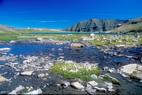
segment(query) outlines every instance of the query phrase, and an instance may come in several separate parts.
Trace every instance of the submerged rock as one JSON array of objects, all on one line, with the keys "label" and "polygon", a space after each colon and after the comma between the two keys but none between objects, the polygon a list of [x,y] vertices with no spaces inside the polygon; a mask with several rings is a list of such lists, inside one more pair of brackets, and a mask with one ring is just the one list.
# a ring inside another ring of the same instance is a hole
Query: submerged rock
[{"label": "submerged rock", "polygon": [[40,74],[39,73],[38,78],[42,78],[45,77],[45,74],[41,73],[43,74]]},{"label": "submerged rock", "polygon": [[19,92],[25,89],[25,86],[24,88],[21,84],[20,86],[16,87],[15,90],[12,91],[8,94],[17,94],[17,92]]}]

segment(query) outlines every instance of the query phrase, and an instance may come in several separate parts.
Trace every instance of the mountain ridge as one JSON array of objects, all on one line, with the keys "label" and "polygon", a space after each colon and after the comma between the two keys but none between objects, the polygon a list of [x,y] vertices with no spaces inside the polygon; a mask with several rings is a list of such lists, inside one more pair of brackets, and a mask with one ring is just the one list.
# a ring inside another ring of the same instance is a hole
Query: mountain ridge
[{"label": "mountain ridge", "polygon": [[127,22],[129,20],[120,20],[106,19],[93,19],[86,21],[82,21],[76,24],[75,24],[72,26],[64,30],[69,31],[84,32],[101,32],[110,30],[114,29],[118,27],[122,24]]}]

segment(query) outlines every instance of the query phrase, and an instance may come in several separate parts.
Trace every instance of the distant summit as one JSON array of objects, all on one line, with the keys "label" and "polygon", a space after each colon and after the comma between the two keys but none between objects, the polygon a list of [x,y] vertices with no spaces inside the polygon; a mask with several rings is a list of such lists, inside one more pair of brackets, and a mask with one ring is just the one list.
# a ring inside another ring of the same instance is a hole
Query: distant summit
[{"label": "distant summit", "polygon": [[107,31],[120,27],[123,23],[127,23],[129,21],[127,20],[117,20],[103,19],[92,19],[88,21],[83,21],[76,24],[64,30],[69,31],[84,32],[102,32]]}]

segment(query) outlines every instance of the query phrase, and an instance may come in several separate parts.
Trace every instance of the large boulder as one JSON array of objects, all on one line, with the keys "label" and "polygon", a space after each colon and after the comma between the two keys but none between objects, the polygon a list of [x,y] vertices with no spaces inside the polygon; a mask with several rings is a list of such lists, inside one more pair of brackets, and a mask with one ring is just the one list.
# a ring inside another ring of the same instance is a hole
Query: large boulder
[{"label": "large boulder", "polygon": [[136,64],[127,64],[129,65],[122,66],[121,69],[122,72],[130,76],[130,77],[134,77],[139,79],[142,80],[142,65]]},{"label": "large boulder", "polygon": [[84,47],[84,45],[80,43],[72,43],[71,46],[71,48],[79,49]]},{"label": "large boulder", "polygon": [[8,81],[8,79],[0,75],[0,83],[6,81]]}]

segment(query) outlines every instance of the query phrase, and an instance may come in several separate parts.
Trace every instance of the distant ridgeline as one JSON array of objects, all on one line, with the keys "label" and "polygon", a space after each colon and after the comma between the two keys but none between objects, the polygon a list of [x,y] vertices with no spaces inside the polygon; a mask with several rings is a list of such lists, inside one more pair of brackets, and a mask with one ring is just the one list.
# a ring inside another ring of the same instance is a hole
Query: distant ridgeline
[{"label": "distant ridgeline", "polygon": [[[123,31],[125,33],[130,31],[135,31],[135,29],[133,29],[131,30],[132,26],[133,27],[139,26],[137,24],[141,23],[141,27],[142,27],[142,17],[140,18],[138,18],[130,20],[118,20],[102,19],[92,19],[88,21],[83,21],[76,24],[66,29],[65,30],[65,31],[69,31],[82,32],[103,32],[112,33],[110,32],[118,33],[118,31],[121,33]],[[117,29],[117,28],[121,27],[123,26],[123,29],[120,28],[120,30],[117,31],[111,31]],[[140,31],[138,32],[141,32],[142,28],[139,27],[136,28]],[[129,27],[130,29],[128,30],[127,28]],[[131,24],[131,28],[130,26]],[[126,27],[126,31],[125,29]]]}]

